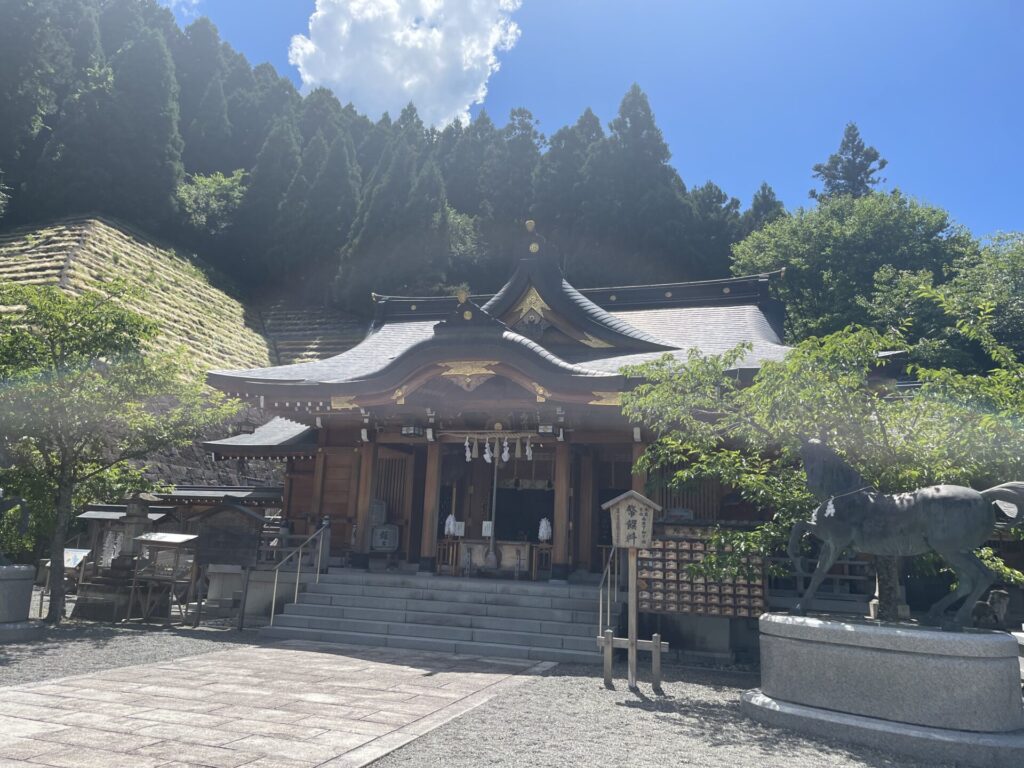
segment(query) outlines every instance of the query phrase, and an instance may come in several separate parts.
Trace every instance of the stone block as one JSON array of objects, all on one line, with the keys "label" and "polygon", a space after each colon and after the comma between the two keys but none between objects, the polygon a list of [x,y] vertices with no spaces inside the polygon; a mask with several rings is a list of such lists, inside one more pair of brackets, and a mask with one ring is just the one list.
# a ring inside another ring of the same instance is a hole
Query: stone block
[{"label": "stone block", "polygon": [[1007,633],[984,631],[949,632],[916,626],[767,614],[760,618],[762,691],[769,699],[860,716],[934,728],[993,733],[1024,730],[1024,704],[1021,692],[1017,642]]},{"label": "stone block", "polygon": [[35,577],[35,569],[31,566],[11,565],[13,566],[0,566],[0,625],[5,624],[24,623],[28,621],[33,592],[33,585]]},{"label": "stone block", "polygon": [[981,733],[924,727],[803,706],[770,698],[756,688],[744,693],[741,700],[741,709],[750,718],[766,725],[789,729],[827,740],[836,740],[888,751],[911,757],[918,761],[978,768],[1020,768],[1024,763],[1024,731],[1004,733]]}]

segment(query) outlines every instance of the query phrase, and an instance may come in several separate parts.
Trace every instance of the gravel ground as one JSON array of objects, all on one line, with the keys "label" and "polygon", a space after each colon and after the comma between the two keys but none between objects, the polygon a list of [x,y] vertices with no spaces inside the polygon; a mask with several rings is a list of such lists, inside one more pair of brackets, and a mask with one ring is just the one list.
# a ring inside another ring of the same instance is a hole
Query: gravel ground
[{"label": "gravel ground", "polygon": [[[741,691],[759,684],[757,675],[690,668],[665,668],[664,697],[655,696],[649,684],[641,683],[639,696],[625,687],[625,668],[616,669],[616,691],[605,690],[598,668],[561,665],[542,678],[509,691],[374,763],[374,768],[477,768],[484,765],[513,767],[590,766],[752,768],[925,768],[922,764],[870,750],[804,738],[791,732],[757,725],[741,715],[738,702]],[[931,762],[927,768],[944,768]]]},{"label": "gravel ground", "polygon": [[[18,644],[0,644],[0,686],[23,684],[108,669],[161,661],[225,649],[230,644],[258,644],[255,630],[238,631],[224,624],[210,624],[196,629],[175,627],[161,628],[153,626],[119,625],[79,622],[65,622],[59,626],[46,628],[42,637],[30,643]],[[33,617],[38,603],[33,602]]]},{"label": "gravel ground", "polygon": [[[374,763],[375,768],[477,768],[482,765],[520,768],[562,766],[694,766],[720,768],[945,768],[937,763],[925,765],[866,749],[801,737],[795,733],[756,725],[741,714],[738,701],[741,691],[758,685],[757,673],[682,667],[665,667],[664,697],[655,695],[649,684],[641,683],[639,694],[625,687],[625,667],[616,668],[616,691],[605,690],[598,667],[560,665],[544,676],[514,688]],[[213,624],[196,629],[65,623],[31,643],[0,645],[0,686],[21,684],[223,650],[233,644],[259,645],[254,629],[240,633],[232,627]]]}]

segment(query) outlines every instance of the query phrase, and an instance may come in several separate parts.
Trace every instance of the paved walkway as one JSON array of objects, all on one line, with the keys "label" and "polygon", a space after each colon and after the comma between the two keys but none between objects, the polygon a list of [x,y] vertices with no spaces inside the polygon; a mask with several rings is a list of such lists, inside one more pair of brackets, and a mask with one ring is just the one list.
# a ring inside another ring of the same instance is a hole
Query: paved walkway
[{"label": "paved walkway", "polygon": [[381,757],[494,697],[502,689],[520,684],[555,664],[301,642],[296,641],[269,647],[246,647],[165,662],[116,669],[37,684],[0,688],[0,767],[41,765],[74,768],[180,768],[193,765],[220,768],[357,768]]}]

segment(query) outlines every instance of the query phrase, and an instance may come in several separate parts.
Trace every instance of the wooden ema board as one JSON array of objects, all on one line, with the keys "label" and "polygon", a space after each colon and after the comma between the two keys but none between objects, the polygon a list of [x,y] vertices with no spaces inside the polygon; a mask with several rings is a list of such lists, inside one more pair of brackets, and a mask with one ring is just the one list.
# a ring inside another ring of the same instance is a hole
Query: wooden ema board
[{"label": "wooden ema board", "polygon": [[659,532],[649,548],[640,549],[638,553],[638,607],[640,611],[650,613],[675,613],[730,617],[758,617],[765,609],[765,584],[762,559],[758,557],[745,558],[747,562],[758,569],[759,575],[752,579],[727,579],[720,581],[708,581],[690,574],[688,567],[692,562],[700,562],[710,550],[705,528],[672,525]]}]

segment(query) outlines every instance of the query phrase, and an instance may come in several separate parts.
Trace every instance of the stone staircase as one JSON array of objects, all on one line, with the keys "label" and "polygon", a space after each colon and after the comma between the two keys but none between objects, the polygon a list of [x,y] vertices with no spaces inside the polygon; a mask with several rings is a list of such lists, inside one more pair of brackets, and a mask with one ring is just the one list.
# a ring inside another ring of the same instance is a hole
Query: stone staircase
[{"label": "stone staircase", "polygon": [[261,629],[261,636],[274,639],[298,639],[544,661],[600,663],[601,657],[596,647],[598,590],[594,586],[412,575],[388,574],[333,568],[275,617],[274,625]]}]

